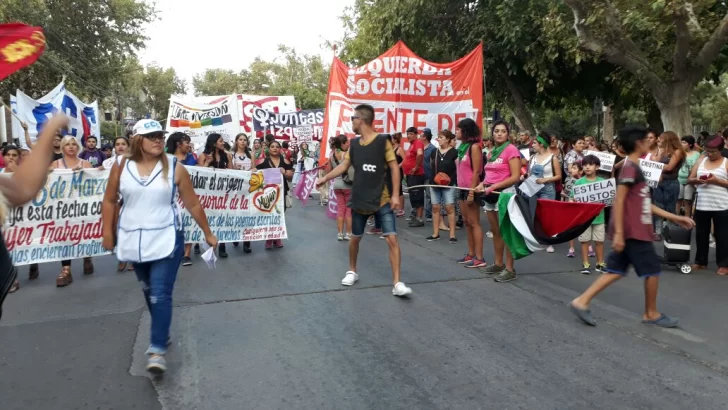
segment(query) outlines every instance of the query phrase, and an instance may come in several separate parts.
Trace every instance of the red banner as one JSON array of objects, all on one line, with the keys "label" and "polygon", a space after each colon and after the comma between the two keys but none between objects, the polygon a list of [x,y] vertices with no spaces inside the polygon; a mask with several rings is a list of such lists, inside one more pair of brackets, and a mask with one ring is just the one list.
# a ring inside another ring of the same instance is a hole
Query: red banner
[{"label": "red banner", "polygon": [[18,23],[11,23],[7,24],[0,24],[0,80],[3,80],[11,74],[21,69],[34,63],[45,50],[46,40],[41,27],[33,27]]},{"label": "red banner", "polygon": [[435,133],[443,129],[454,131],[456,124],[465,117],[474,118],[479,124],[482,114],[483,92],[483,57],[481,44],[464,57],[452,63],[440,64],[423,60],[412,52],[402,41],[377,58],[358,68],[350,68],[336,57],[331,67],[320,159],[323,163],[329,154],[328,138],[341,134],[354,137],[350,116],[357,104],[371,104],[375,110],[374,129],[383,133],[404,132],[408,127],[429,128]]}]

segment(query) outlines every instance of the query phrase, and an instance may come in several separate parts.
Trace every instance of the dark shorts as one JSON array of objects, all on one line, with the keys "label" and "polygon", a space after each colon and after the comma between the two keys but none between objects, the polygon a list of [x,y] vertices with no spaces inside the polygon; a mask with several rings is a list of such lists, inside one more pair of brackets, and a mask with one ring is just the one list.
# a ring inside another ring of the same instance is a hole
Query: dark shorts
[{"label": "dark shorts", "polygon": [[629,266],[633,266],[638,277],[660,276],[661,268],[660,260],[654,249],[653,244],[649,242],[632,239],[625,240],[625,247],[623,251],[619,253],[612,251],[607,258],[607,272],[626,276]]},{"label": "dark shorts", "polygon": [[[378,210],[373,215],[375,219],[375,227],[381,228],[383,236],[396,235],[396,228],[395,217],[392,209],[391,204],[387,203]],[[356,237],[360,237],[364,234],[368,220],[373,214],[360,214],[353,210],[352,211],[352,235]]]},{"label": "dark shorts", "polygon": [[[468,194],[472,191],[464,190],[456,190],[458,191],[457,198],[458,200],[463,201],[467,201]],[[479,204],[481,203],[482,195],[481,193],[475,192],[474,195],[474,202],[475,202]]]},{"label": "dark shorts", "polygon": [[[424,188],[419,188],[415,189],[408,189],[410,201],[412,208],[417,208],[424,207],[425,201],[425,195]],[[423,185],[425,184],[426,180],[424,175],[407,175],[407,183],[408,187],[412,186]]]}]

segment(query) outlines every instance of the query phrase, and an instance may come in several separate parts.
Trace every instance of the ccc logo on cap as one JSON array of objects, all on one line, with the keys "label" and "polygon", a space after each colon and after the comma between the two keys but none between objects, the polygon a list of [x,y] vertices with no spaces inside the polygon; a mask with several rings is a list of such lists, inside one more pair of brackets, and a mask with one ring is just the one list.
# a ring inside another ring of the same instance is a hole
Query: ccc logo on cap
[{"label": "ccc logo on cap", "polygon": [[362,166],[362,170],[368,172],[376,172],[376,165],[369,164],[365,164]]}]

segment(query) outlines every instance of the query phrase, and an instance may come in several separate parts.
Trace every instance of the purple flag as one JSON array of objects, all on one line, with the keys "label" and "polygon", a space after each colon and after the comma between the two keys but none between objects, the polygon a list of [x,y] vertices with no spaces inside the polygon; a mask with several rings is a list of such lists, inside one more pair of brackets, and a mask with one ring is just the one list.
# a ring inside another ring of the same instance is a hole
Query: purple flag
[{"label": "purple flag", "polygon": [[295,189],[294,196],[302,202],[303,206],[306,206],[309,197],[314,188],[317,179],[318,169],[303,171],[302,176],[297,185]]},{"label": "purple flag", "polygon": [[328,197],[329,197],[328,205],[326,210],[326,214],[329,218],[333,219],[337,219],[337,199],[333,187],[333,182],[329,187]]}]

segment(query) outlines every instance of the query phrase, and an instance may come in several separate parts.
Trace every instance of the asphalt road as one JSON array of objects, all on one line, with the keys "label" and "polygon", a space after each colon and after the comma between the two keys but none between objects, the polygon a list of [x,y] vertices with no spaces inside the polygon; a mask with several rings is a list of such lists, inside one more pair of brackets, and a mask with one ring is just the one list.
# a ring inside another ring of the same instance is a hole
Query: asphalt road
[{"label": "asphalt road", "polygon": [[[681,328],[670,331],[640,324],[643,301],[641,281],[631,276],[600,296],[593,306],[599,324],[595,329],[581,325],[564,306],[595,278],[578,274],[579,261],[566,258],[563,245],[555,254],[537,254],[517,262],[518,280],[505,285],[451,262],[464,252],[464,243],[425,242],[431,228],[409,228],[398,219],[403,262],[403,278],[415,291],[409,299],[393,298],[386,243],[369,235],[362,243],[359,268],[360,282],[348,289],[340,285],[348,260],[346,244],[337,242],[333,223],[313,200],[305,209],[298,205],[287,214],[289,238],[282,250],[264,251],[259,242],[251,255],[230,247],[230,258],[219,261],[217,271],[208,271],[198,257],[194,266],[181,268],[176,288],[172,347],[168,356],[169,372],[161,379],[149,379],[144,369],[150,322],[134,273],[117,273],[112,257],[98,258],[94,276],[84,277],[76,261],[73,285],[60,290],[54,287],[58,264],[42,264],[40,280],[27,282],[27,268],[21,268],[22,289],[8,298],[0,328],[0,409],[15,409],[607,409],[728,409],[728,328],[725,321],[728,280],[708,271],[686,276],[666,267],[660,287],[659,307],[680,318]],[[486,258],[491,260],[492,242],[486,239]]]}]

